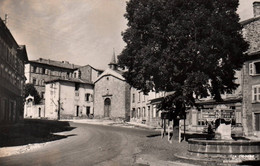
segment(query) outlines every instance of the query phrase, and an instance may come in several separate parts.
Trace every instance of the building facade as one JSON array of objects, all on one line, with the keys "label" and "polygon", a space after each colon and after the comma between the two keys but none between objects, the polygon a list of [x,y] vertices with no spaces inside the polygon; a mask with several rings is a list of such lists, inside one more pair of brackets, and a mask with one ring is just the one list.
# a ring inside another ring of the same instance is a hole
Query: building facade
[{"label": "building facade", "polygon": [[243,80],[242,84],[243,94],[243,107],[242,105],[243,113],[243,124],[246,135],[255,135],[260,136],[260,2],[253,2],[254,12],[254,17],[247,20],[240,22],[243,26],[243,33],[245,40],[249,43],[249,47],[248,54],[249,56],[246,62],[244,63],[242,71],[242,76]]},{"label": "building facade", "polygon": [[23,104],[24,98],[23,99],[25,79],[26,80],[24,72],[24,66],[26,62],[27,64],[28,59],[26,50],[25,46],[18,45],[16,41],[13,37],[9,30],[6,26],[0,17],[0,55],[1,53],[0,60],[0,123],[10,122],[14,122],[19,120],[23,118]]},{"label": "building facade", "polygon": [[118,70],[116,62],[115,55],[113,55],[111,62],[109,65],[109,68],[104,71],[97,79],[94,83],[94,114],[96,118],[103,118],[120,119],[129,120],[130,116],[130,84],[126,83],[125,79],[122,75],[122,71]]},{"label": "building facade", "polygon": [[74,73],[75,69],[76,71],[80,66],[72,64],[66,61],[61,62],[48,59],[38,58],[40,59],[35,60],[31,60],[25,67],[25,75],[27,79],[26,83],[29,83],[34,85],[40,96],[43,100],[42,102],[44,103],[45,86],[45,82],[48,81],[55,79],[62,78],[74,78],[79,77]]},{"label": "building facade", "polygon": [[45,107],[45,118],[52,119],[62,119],[83,118],[93,118],[93,112],[93,86],[94,86],[92,82],[83,81],[79,79],[75,78],[71,78],[69,79],[57,79],[46,82],[46,87],[45,94],[46,92]]},{"label": "building facade", "polygon": [[161,120],[161,112],[162,111],[158,110],[157,106],[166,95],[168,93],[164,92],[160,92],[158,93],[154,92],[150,92],[146,95],[138,90],[134,88],[131,88],[131,113],[130,111],[131,118],[130,120],[134,122],[144,123],[148,125],[154,126],[158,126]]}]

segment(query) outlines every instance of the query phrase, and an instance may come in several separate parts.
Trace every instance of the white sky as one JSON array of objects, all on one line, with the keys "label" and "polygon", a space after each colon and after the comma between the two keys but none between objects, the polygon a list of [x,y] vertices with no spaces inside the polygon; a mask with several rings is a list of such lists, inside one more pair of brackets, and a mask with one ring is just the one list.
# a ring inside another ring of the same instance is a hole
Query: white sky
[{"label": "white sky", "polygon": [[[120,54],[125,45],[122,39],[121,32],[125,30],[127,21],[124,16],[126,4],[126,0],[0,0],[0,17],[4,20],[4,14],[8,13],[8,27],[19,45],[20,44],[26,45],[29,60],[34,60],[39,58],[43,58],[69,62],[80,65],[84,65],[89,64],[96,68],[105,69],[110,61],[113,53],[113,48],[115,48],[116,55]],[[244,20],[253,17],[252,3],[256,0],[240,0],[240,5],[238,10],[241,20]]]}]

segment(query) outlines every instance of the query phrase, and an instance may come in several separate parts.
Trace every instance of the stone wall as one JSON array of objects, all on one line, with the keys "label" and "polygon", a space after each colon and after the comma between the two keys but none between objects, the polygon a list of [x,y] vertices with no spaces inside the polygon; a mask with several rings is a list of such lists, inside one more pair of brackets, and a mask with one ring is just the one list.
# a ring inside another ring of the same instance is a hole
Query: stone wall
[{"label": "stone wall", "polygon": [[[242,71],[242,92],[243,96],[242,111],[242,121],[245,135],[251,135],[255,133],[255,124],[254,113],[258,112],[259,113],[260,113],[259,104],[255,103],[253,103],[252,98],[252,86],[255,85],[260,84],[260,77],[256,75],[253,76],[249,75],[249,63],[250,63],[257,60],[257,59],[254,60],[246,61],[243,66]],[[260,20],[259,16],[245,21],[241,23],[243,26],[243,35],[245,39],[249,44],[249,48],[248,52],[249,54],[254,53],[260,51]]]},{"label": "stone wall", "polygon": [[250,53],[258,51],[260,51],[260,20],[259,16],[257,20],[257,18],[253,19],[250,21],[243,23],[242,24],[244,28],[243,31],[243,35],[246,41],[248,41],[248,42],[250,46],[248,52]]},{"label": "stone wall", "polygon": [[[50,83],[46,85],[46,99],[45,101],[46,109],[46,117],[52,119],[57,119],[57,118],[59,106],[60,103],[60,117],[62,119],[70,119],[76,117],[80,118],[81,117],[86,117],[87,115],[87,109],[85,108],[89,107],[90,109],[90,114],[93,114],[93,101],[91,96],[93,96],[93,85],[84,84],[80,84],[78,89],[76,92],[75,87],[75,83],[73,82],[59,81],[61,82]],[[86,101],[85,95],[87,94],[87,93],[91,95],[89,101]],[[59,103],[58,102],[59,100],[61,102]]]},{"label": "stone wall", "polygon": [[130,104],[126,104],[126,102],[130,102],[130,91],[129,86],[126,82],[111,75],[106,75],[108,76],[104,76],[98,80],[95,84],[94,93],[95,91],[94,98],[94,117],[96,118],[100,117],[104,117],[104,100],[107,98],[111,99],[111,107],[110,118],[125,118],[127,112],[128,113],[130,108]]}]

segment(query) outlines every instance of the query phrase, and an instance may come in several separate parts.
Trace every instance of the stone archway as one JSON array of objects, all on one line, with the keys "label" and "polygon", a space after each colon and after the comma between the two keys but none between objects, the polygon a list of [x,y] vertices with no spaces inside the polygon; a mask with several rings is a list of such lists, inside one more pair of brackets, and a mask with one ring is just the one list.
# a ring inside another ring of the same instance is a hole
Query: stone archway
[{"label": "stone archway", "polygon": [[110,117],[111,107],[111,99],[110,98],[106,98],[104,101],[104,117]]}]

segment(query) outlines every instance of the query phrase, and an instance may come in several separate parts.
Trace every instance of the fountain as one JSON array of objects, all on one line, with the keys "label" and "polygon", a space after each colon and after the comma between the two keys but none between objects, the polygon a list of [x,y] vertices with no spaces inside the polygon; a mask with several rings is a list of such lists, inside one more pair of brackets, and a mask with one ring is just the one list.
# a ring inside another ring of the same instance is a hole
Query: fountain
[{"label": "fountain", "polygon": [[193,138],[188,140],[188,151],[187,155],[190,156],[201,158],[209,160],[221,161],[232,162],[236,161],[238,162],[252,160],[260,160],[260,141],[256,141],[247,139],[238,139],[236,140],[231,138],[231,124],[220,124],[216,130],[215,134],[215,138],[211,139],[205,139]]}]

